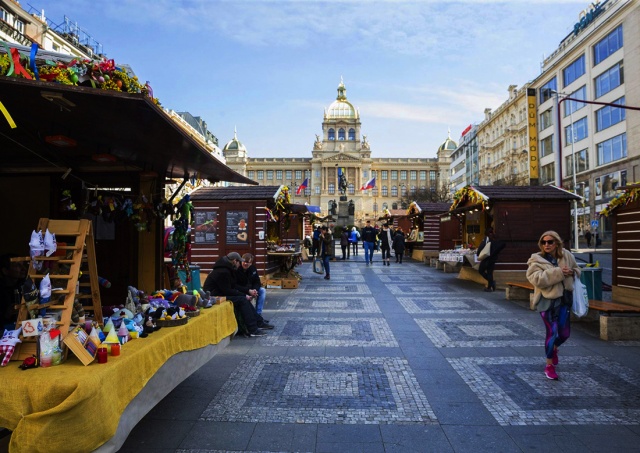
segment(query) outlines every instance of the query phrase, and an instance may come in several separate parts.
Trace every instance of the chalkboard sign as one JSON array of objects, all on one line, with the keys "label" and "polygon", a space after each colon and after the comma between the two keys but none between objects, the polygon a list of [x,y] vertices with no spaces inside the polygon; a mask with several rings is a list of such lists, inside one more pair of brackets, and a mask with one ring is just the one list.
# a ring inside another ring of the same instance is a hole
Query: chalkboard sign
[{"label": "chalkboard sign", "polygon": [[249,239],[248,230],[248,211],[227,211],[226,216],[226,245],[235,244],[247,244]]},{"label": "chalkboard sign", "polygon": [[217,212],[213,210],[195,210],[195,218],[194,237],[195,243],[205,244],[203,243],[215,244],[217,241],[217,226],[218,222],[217,217]]}]

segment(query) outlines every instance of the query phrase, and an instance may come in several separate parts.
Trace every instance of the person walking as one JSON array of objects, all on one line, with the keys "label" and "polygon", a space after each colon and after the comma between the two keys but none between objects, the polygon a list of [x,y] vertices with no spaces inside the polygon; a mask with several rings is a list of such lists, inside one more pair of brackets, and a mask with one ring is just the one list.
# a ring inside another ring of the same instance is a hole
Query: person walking
[{"label": "person walking", "polygon": [[333,236],[331,232],[327,226],[322,226],[320,237],[321,250],[321,254],[323,261],[325,273],[324,279],[329,280],[330,278],[330,260],[333,255],[334,251],[334,241]]},{"label": "person walking", "polygon": [[370,220],[366,220],[366,225],[362,231],[363,246],[365,253],[365,262],[367,266],[373,263],[372,261],[375,243],[376,241],[377,231],[371,224]]},{"label": "person walking", "polygon": [[396,263],[402,264],[403,256],[405,248],[405,235],[400,226],[396,231],[393,240],[392,247],[394,251],[396,259]]},{"label": "person walking", "polygon": [[382,259],[383,265],[390,266],[390,254],[391,246],[393,242],[393,233],[386,222],[382,227],[380,234],[380,246],[382,254]]},{"label": "person walking", "polygon": [[591,248],[591,244],[592,234],[590,230],[587,230],[584,235],[585,238],[587,243],[587,247],[590,248]]},{"label": "person walking", "polygon": [[356,227],[354,226],[350,232],[349,241],[351,244],[353,250],[352,253],[355,256],[359,255],[358,254],[358,242],[360,238],[360,234]]},{"label": "person walking", "polygon": [[313,248],[311,253],[312,257],[313,258],[317,256],[319,257],[321,252],[320,243],[321,226],[318,226],[316,230],[314,231],[313,236],[312,242]]},{"label": "person walking", "polygon": [[496,283],[493,277],[494,268],[500,252],[505,246],[505,243],[496,239],[493,228],[489,227],[486,231],[486,235],[476,251],[478,255],[482,252],[487,242],[490,242],[490,254],[481,260],[478,271],[481,276],[487,280],[487,287],[483,290],[486,292],[493,292],[496,288]]},{"label": "person walking", "polygon": [[349,233],[346,228],[344,229],[343,229],[341,234],[340,243],[342,251],[342,260],[349,259],[350,257]]},{"label": "person walking", "polygon": [[538,242],[540,251],[531,255],[527,263],[528,267],[526,274],[528,280],[534,287],[532,305],[540,314],[546,329],[545,348],[546,364],[544,372],[548,379],[557,380],[558,376],[555,368],[558,364],[558,348],[570,337],[570,321],[574,276],[579,278],[581,271],[574,257],[571,252],[563,248],[563,242],[558,233],[550,230],[542,234]]}]

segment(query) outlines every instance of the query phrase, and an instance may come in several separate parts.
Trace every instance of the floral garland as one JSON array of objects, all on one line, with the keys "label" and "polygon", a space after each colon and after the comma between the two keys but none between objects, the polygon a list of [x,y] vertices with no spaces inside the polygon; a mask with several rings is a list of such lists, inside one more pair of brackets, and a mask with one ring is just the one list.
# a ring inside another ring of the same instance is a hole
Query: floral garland
[{"label": "floral garland", "polygon": [[407,212],[407,215],[415,215],[420,213],[421,211],[421,209],[418,204],[414,201],[409,205]]},{"label": "floral garland", "polygon": [[636,200],[640,197],[640,186],[628,189],[624,192],[617,195],[614,199],[610,201],[607,206],[599,213],[604,216],[609,216],[611,212],[620,207],[625,206],[632,202]]},{"label": "floral garland", "polygon": [[291,212],[289,205],[291,204],[291,199],[288,186],[282,185],[278,190],[274,196],[275,204],[275,208],[277,215],[272,215],[276,220],[276,222],[278,218],[284,219],[284,228],[287,232],[290,227],[291,220],[289,215]]},{"label": "floral garland", "polygon": [[488,201],[482,195],[477,192],[470,186],[465,186],[454,193],[452,206],[450,207],[450,211],[454,210],[466,200],[468,199],[473,205],[481,203],[483,211],[487,209]]}]

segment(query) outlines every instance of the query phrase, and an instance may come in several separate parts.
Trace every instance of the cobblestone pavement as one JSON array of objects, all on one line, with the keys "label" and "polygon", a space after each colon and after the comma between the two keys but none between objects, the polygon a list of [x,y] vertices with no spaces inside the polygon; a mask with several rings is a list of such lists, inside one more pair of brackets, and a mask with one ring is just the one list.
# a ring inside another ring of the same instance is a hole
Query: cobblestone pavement
[{"label": "cobblestone pavement", "polygon": [[298,268],[304,277],[298,290],[268,290],[264,316],[276,326],[263,338],[234,338],[230,345],[168,395],[133,430],[121,451],[200,453],[229,452],[517,452],[540,451],[590,452],[638,452],[640,443],[640,341],[604,342],[598,338],[596,325],[574,322],[571,339],[559,350],[558,381],[545,379],[543,350],[544,330],[539,315],[520,303],[505,300],[503,291],[484,293],[481,286],[416,262],[382,266],[377,254],[373,266],[364,266],[363,255],[333,264],[330,282],[313,273],[309,262]]}]

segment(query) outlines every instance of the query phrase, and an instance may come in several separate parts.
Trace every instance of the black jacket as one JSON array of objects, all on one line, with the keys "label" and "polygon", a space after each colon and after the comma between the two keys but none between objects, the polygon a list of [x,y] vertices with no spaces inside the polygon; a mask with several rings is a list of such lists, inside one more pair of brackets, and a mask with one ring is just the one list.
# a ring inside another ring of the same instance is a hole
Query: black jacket
[{"label": "black jacket", "polygon": [[363,242],[376,242],[376,238],[377,230],[370,226],[363,229],[361,234]]},{"label": "black jacket", "polygon": [[404,253],[405,247],[405,237],[403,232],[399,231],[393,236],[393,243],[392,247],[395,252],[398,253]]},{"label": "black jacket", "polygon": [[214,296],[223,296],[227,297],[236,296],[245,296],[247,293],[238,289],[236,273],[232,263],[226,256],[223,256],[215,262],[212,272],[207,277],[204,283],[203,288],[204,291],[208,291]]},{"label": "black jacket", "polygon": [[244,288],[259,290],[258,289],[262,286],[259,275],[257,269],[254,264],[253,264],[246,269],[242,268],[236,271],[237,284]]}]

